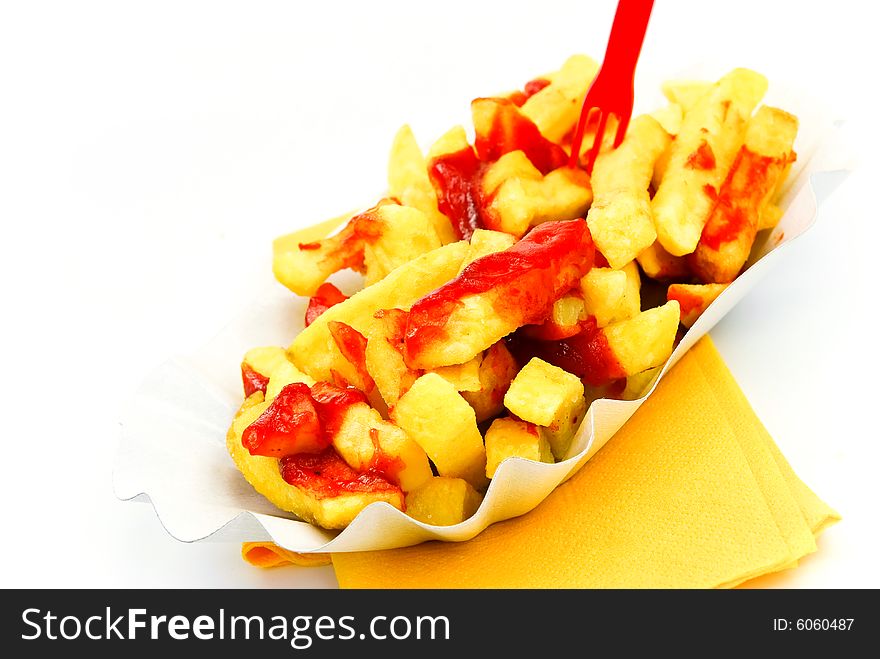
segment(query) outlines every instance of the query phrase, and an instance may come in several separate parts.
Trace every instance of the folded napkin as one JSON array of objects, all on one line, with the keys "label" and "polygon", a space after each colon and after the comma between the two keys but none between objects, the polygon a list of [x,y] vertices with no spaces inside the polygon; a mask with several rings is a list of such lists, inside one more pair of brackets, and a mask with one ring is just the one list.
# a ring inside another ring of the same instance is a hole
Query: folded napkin
[{"label": "folded napkin", "polygon": [[841,518],[798,479],[754,413],[709,338],[705,337],[680,360],[626,425],[575,476],[555,490],[537,509],[516,519],[494,524],[468,543],[430,543],[388,551],[334,554],[332,560],[341,588],[696,588],[731,587],[758,576],[795,566],[800,558],[816,550],[815,536]]}]

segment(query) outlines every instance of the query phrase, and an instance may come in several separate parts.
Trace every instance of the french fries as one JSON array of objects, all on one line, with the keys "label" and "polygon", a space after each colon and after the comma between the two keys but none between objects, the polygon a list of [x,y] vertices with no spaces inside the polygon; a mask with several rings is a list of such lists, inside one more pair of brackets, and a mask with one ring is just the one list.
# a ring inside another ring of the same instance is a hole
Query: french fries
[{"label": "french fries", "polygon": [[761,222],[761,217],[773,194],[781,183],[795,157],[792,147],[797,131],[797,119],[787,112],[763,105],[748,123],[744,144],[740,150],[726,180],[719,191],[716,203],[702,232],[699,244],[690,258],[691,270],[705,283],[727,283],[733,280],[745,264]]},{"label": "french fries", "polygon": [[682,256],[694,251],[719,190],[742,143],[746,122],[766,91],[767,81],[763,76],[747,69],[735,69],[720,80],[696,100],[693,106],[685,114],[680,131],[672,145],[664,176],[652,201],[652,207],[659,243],[673,256]]},{"label": "french fries", "polygon": [[389,158],[388,173],[389,196],[398,199],[402,204],[419,210],[428,218],[442,243],[447,244],[456,240],[456,236],[449,219],[439,211],[437,197],[427,172],[426,161],[409,125],[403,125],[395,136]]},{"label": "french fries", "polygon": [[655,119],[644,114],[632,121],[620,146],[616,149],[600,153],[594,165],[592,181],[594,199],[586,219],[596,247],[604,256],[612,268],[620,268],[634,259],[654,242],[657,237],[648,190],[657,158],[670,146],[671,138]]},{"label": "french fries", "polygon": [[[246,352],[240,367],[245,399],[226,436],[230,455],[248,482],[277,506],[325,528],[344,528],[367,505],[384,501],[426,524],[445,526],[462,523],[477,511],[489,484],[508,457],[551,463],[569,458],[590,402],[603,397],[632,400],[647,394],[680,338],[744,268],[758,232],[776,226],[782,215],[777,198],[793,161],[798,119],[780,109],[758,106],[768,82],[756,72],[737,68],[717,81],[672,81],[662,86],[669,105],[634,118],[616,150],[607,134],[591,174],[569,163],[569,140],[588,87],[599,66],[588,57],[574,56],[558,71],[533,79],[520,91],[472,101],[473,143],[462,125],[442,135],[424,156],[407,125],[395,135],[388,164],[388,189],[373,208],[332,220],[302,235],[281,236],[273,245],[273,268],[278,280],[297,294],[310,296],[303,329],[287,348],[263,347]],[[364,288],[348,297],[325,280],[344,267],[364,275]]]}]

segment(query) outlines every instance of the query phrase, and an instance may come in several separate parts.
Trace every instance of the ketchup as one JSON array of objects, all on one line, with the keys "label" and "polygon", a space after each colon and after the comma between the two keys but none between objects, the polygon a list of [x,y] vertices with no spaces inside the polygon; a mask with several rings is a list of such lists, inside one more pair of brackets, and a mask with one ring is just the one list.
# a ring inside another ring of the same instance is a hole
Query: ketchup
[{"label": "ketchup", "polygon": [[268,377],[261,374],[253,369],[246,362],[242,362],[241,367],[241,374],[245,398],[260,390],[265,394],[269,379]]},{"label": "ketchup", "polygon": [[507,250],[487,255],[470,263],[458,277],[418,300],[410,309],[405,339],[405,350],[408,361],[433,343],[448,339],[445,326],[451,315],[462,303],[463,298],[492,291],[494,312],[508,318],[514,327],[542,321],[550,312],[553,302],[592,267],[595,250],[589,230],[584,219],[542,223]]},{"label": "ketchup", "polygon": [[520,330],[509,342],[511,349],[520,363],[525,363],[532,357],[537,357],[581,378],[588,384],[596,387],[606,385],[626,376],[619,362],[611,349],[603,332],[596,324],[595,318],[591,316],[586,322],[581,332],[568,338],[557,341],[543,341],[531,339]]},{"label": "ketchup", "polygon": [[488,134],[476,134],[475,147],[478,159],[485,162],[494,162],[507,153],[519,150],[523,151],[532,164],[544,175],[566,164],[568,157],[560,146],[545,138],[534,123],[522,114],[513,102],[507,99],[493,99],[496,103],[496,110]]},{"label": "ketchup", "polygon": [[351,468],[331,446],[319,454],[298,454],[283,458],[280,463],[281,476],[289,484],[307,491],[318,500],[353,493],[373,493],[378,492],[401,493],[400,488],[375,471],[360,473]]},{"label": "ketchup", "polygon": [[697,150],[690,154],[685,164],[686,168],[705,170],[713,170],[716,166],[716,162],[713,150],[706,140],[702,140]]},{"label": "ketchup", "polygon": [[330,444],[330,436],[323,432],[322,424],[307,385],[303,383],[290,383],[283,388],[265,411],[250,425],[242,432],[242,445],[253,455],[280,458],[296,453],[311,453],[323,450]]},{"label": "ketchup", "polygon": [[668,292],[668,300],[675,300],[679,302],[681,318],[685,318],[694,311],[701,312],[705,300],[701,297],[681,288],[677,288]]},{"label": "ketchup", "polygon": [[315,295],[311,297],[305,314],[305,328],[310,325],[322,314],[331,307],[348,299],[338,288],[331,283],[325,282],[318,287]]},{"label": "ketchup", "polygon": [[779,159],[758,155],[744,146],[740,151],[723,186],[716,196],[715,205],[701,235],[700,244],[718,251],[723,244],[735,241],[745,231],[750,231],[756,229],[759,204],[764,195],[770,167],[779,163]]},{"label": "ketchup", "polygon": [[551,84],[549,80],[538,78],[530,81],[525,85],[523,91],[516,91],[510,94],[507,98],[518,107],[521,107],[532,96],[546,87]]},{"label": "ketchup", "polygon": [[375,384],[366,367],[366,354],[367,339],[359,332],[347,324],[337,321],[328,322],[328,328],[336,345],[345,359],[353,365],[360,380],[359,385],[365,393],[370,393],[375,388]]},{"label": "ketchup", "polygon": [[472,148],[468,146],[461,150],[433,158],[429,163],[428,172],[438,198],[438,209],[450,219],[459,240],[469,240],[474,231],[483,226],[480,217],[480,178],[481,166]]},{"label": "ketchup", "polygon": [[338,433],[343,421],[346,411],[353,405],[367,402],[365,395],[360,391],[351,387],[345,388],[339,387],[326,382],[317,382],[311,388],[311,395],[326,434],[331,437]]}]

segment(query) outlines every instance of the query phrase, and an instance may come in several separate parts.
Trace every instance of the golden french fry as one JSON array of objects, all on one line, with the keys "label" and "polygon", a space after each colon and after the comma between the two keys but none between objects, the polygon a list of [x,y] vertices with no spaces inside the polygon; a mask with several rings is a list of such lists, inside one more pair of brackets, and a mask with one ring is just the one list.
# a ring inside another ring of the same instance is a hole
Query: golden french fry
[{"label": "golden french fry", "polygon": [[691,273],[686,258],[673,256],[666,251],[659,242],[655,242],[638,255],[637,260],[646,276],[655,280],[663,281],[686,278]]},{"label": "golden french fry", "polygon": [[227,435],[227,448],[235,464],[249,483],[262,495],[280,509],[293,513],[306,521],[330,529],[341,529],[348,525],[363,508],[376,501],[384,501],[399,509],[404,508],[404,498],[400,489],[390,489],[373,492],[343,492],[337,496],[325,497],[319,492],[312,492],[308,488],[294,486],[283,479],[279,465],[279,460],[275,458],[251,455],[241,442],[243,431],[267,409],[268,403],[263,401],[263,392],[256,392],[245,401],[233,421]]},{"label": "golden french fry", "polygon": [[[592,197],[589,177],[583,170],[561,167],[542,177],[523,176],[504,180],[497,188],[493,189],[486,185],[484,180],[483,195],[491,200],[488,205],[486,223],[492,228],[520,237],[532,227],[548,221],[575,219],[584,215],[589,207]],[[497,163],[507,158],[526,158],[520,150],[504,155]],[[488,168],[490,173],[494,164]]]},{"label": "golden french fry", "polygon": [[550,84],[529,98],[522,106],[522,113],[536,125],[544,137],[558,144],[574,127],[578,119],[584,96],[598,70],[598,62],[584,55],[574,55],[568,59],[558,72],[545,76],[550,80]]},{"label": "golden french fry", "polygon": [[670,143],[671,138],[655,119],[646,114],[633,120],[621,145],[616,149],[600,153],[596,160],[591,181],[594,198],[587,217],[587,221],[596,246],[613,268],[619,268],[631,261],[654,242],[657,236],[655,229],[648,190],[656,160]]},{"label": "golden french fry", "polygon": [[519,457],[552,464],[554,460],[550,445],[541,428],[531,423],[510,417],[495,419],[486,433],[485,442],[487,457],[486,474],[489,479],[493,478],[496,470],[503,460],[510,457]]},{"label": "golden french fry", "polygon": [[408,515],[424,523],[441,526],[457,524],[472,516],[478,508],[483,498],[481,494],[462,478],[439,477],[433,478],[421,487],[406,496],[406,511]]},{"label": "golden french fry", "polygon": [[288,354],[295,365],[303,372],[318,380],[333,381],[333,370],[348,381],[356,381],[358,375],[353,366],[341,353],[333,338],[328,326],[331,321],[343,322],[366,336],[367,330],[376,313],[383,309],[397,308],[406,310],[417,300],[455,277],[468,249],[468,243],[460,241],[429,252],[403,265],[390,273],[382,280],[366,288],[327,310],[299,334],[288,349]]},{"label": "golden french fry", "polygon": [[762,106],[748,124],[744,144],[740,150],[728,176],[718,194],[718,199],[704,228],[697,248],[689,259],[692,270],[705,283],[727,283],[735,278],[746,262],[760,224],[763,209],[767,206],[795,157],[792,147],[797,132],[798,122],[794,116],[779,109]]},{"label": "golden french fry", "polygon": [[542,427],[553,454],[558,459],[562,459],[567,452],[573,436],[583,418],[586,407],[584,396],[584,385],[578,377],[546,362],[538,358],[532,358],[515,377],[504,398],[504,404],[510,412],[521,419]]},{"label": "golden french fry", "polygon": [[448,218],[438,210],[436,194],[427,172],[427,163],[416,141],[411,129],[408,125],[404,125],[395,136],[392,146],[388,167],[389,196],[396,198],[405,206],[410,206],[418,209],[428,218],[443,244],[447,244],[456,241],[455,232]]},{"label": "golden french fry", "polygon": [[661,86],[662,92],[671,103],[679,105],[684,113],[690,111],[696,104],[712,87],[712,83],[708,81],[692,80],[672,80],[664,82]]},{"label": "golden french fry", "polygon": [[479,369],[480,389],[474,392],[461,392],[462,397],[469,403],[474,410],[478,424],[497,415],[503,410],[503,398],[518,370],[517,363],[502,340],[491,346],[483,354]]},{"label": "golden french fry", "polygon": [[775,228],[782,217],[783,213],[782,209],[775,203],[767,203],[762,209],[759,215],[757,231]]},{"label": "golden french fry", "polygon": [[608,268],[594,268],[581,279],[580,286],[586,314],[594,316],[598,327],[604,327],[610,323],[632,318],[640,312],[640,276],[636,261],[632,261],[619,270]]},{"label": "golden french fry", "polygon": [[362,215],[358,221],[364,223],[369,222],[369,226],[361,229],[363,233],[374,236],[364,240],[365,285],[369,286],[385,277],[389,272],[421,255],[440,247],[443,242],[429,218],[421,211],[412,207],[389,204],[380,207],[368,215]]},{"label": "golden french fry", "polygon": [[478,392],[481,388],[481,384],[479,375],[480,365],[482,361],[482,353],[472,359],[462,364],[444,366],[433,369],[430,371],[439,375],[452,384],[458,392]]},{"label": "golden french fry", "polygon": [[746,121],[767,89],[767,81],[763,76],[747,69],[736,69],[722,78],[685,113],[680,132],[670,148],[669,160],[662,180],[652,201],[652,205],[658,240],[665,249],[674,256],[682,256],[694,251],[720,188],[742,143]]},{"label": "golden french fry", "polygon": [[486,456],[483,440],[478,428],[474,411],[455,389],[453,385],[437,374],[428,373],[418,378],[390,411],[392,420],[421,446],[435,465],[440,475],[464,479],[477,489],[484,490],[487,483],[485,474]]},{"label": "golden french fry", "polygon": [[387,421],[383,420],[379,412],[365,403],[357,403],[347,408],[343,415],[339,428],[333,436],[332,443],[337,452],[355,471],[366,472],[380,460],[394,461],[398,467],[394,470],[394,476],[403,492],[409,492],[420,487],[433,477],[427,456],[422,448],[402,429]]},{"label": "golden french fry", "polygon": [[671,355],[680,318],[679,304],[673,299],[662,306],[644,311],[632,318],[609,325],[602,329],[610,349],[625,375],[629,376],[663,364]]},{"label": "golden french fry", "polygon": [[477,229],[473,233],[469,242],[469,248],[466,256],[462,263],[461,271],[472,262],[481,257],[493,253],[503,251],[512,246],[516,242],[516,238],[510,234],[504,232],[485,229]]}]

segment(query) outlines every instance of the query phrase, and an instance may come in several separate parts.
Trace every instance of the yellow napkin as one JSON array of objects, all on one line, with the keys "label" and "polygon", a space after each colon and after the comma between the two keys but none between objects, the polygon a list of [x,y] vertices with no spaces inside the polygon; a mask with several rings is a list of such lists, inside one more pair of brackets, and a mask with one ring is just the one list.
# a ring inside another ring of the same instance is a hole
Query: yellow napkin
[{"label": "yellow napkin", "polygon": [[397,550],[333,555],[333,562],[341,588],[438,588],[731,587],[758,576],[796,565],[800,558],[816,550],[815,535],[840,518],[798,479],[749,405],[707,336],[686,354],[619,433],[571,479],[552,493],[538,508],[522,517],[495,524],[467,543],[429,543]]}]

